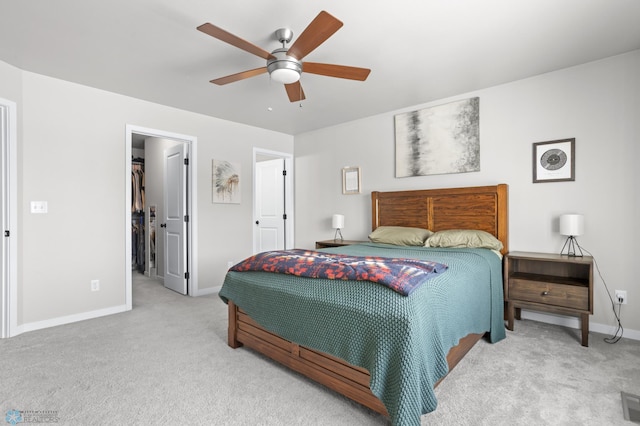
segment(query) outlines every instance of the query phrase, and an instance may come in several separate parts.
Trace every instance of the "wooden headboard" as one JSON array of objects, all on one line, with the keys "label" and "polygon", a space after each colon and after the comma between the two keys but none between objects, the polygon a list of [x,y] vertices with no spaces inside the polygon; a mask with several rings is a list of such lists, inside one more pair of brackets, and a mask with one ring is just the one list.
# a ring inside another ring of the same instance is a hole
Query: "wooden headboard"
[{"label": "wooden headboard", "polygon": [[503,243],[503,254],[508,253],[508,187],[505,183],[493,186],[486,186],[439,189],[380,192],[372,192],[372,231],[381,226],[404,226],[424,228],[433,231],[452,229],[478,229],[491,233]]}]

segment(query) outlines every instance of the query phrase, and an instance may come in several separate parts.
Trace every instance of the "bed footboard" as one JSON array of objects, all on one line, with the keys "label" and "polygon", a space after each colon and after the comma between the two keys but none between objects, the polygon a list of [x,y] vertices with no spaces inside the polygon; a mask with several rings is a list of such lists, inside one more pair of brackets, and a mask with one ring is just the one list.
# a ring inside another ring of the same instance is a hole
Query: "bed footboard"
[{"label": "bed footboard", "polygon": [[[381,414],[388,416],[385,405],[369,390],[370,376],[367,370],[347,363],[343,360],[322,352],[316,351],[286,340],[279,336],[264,329],[231,301],[228,301],[228,314],[229,318],[228,333],[228,345],[233,348],[246,346],[357,402]],[[459,345],[451,349],[447,357],[450,371],[482,336],[482,334],[471,334],[461,340]]]}]

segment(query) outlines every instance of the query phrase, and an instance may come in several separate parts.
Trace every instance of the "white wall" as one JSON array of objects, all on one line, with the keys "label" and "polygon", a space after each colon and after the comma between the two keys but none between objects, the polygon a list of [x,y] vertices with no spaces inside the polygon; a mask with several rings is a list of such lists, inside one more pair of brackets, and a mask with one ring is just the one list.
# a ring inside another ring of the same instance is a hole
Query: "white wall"
[{"label": "white wall", "polygon": [[[413,107],[299,135],[295,139],[296,165],[296,237],[298,247],[313,247],[316,240],[332,238],[330,218],[333,213],[343,213],[345,217],[344,239],[365,239],[371,230],[370,195],[371,190],[396,190],[481,185],[508,183],[510,199],[510,250],[559,252],[565,239],[558,234],[557,218],[561,213],[578,212],[585,215],[586,232],[578,241],[594,255],[609,289],[627,289],[630,303],[622,308],[622,320],[628,333],[640,337],[640,285],[635,268],[640,229],[638,224],[640,175],[637,164],[640,145],[640,50],[600,61]],[[394,178],[394,115],[473,96],[480,96],[481,172],[405,178]],[[576,137],[576,182],[532,183],[532,143]],[[596,276],[594,293],[595,311],[592,321],[608,331],[614,324],[614,317],[602,279]],[[341,195],[341,169],[345,166],[361,166],[363,194],[357,195]]]},{"label": "white wall", "polygon": [[3,98],[11,100],[17,103],[21,100],[22,92],[21,88],[22,74],[21,70],[0,60],[0,92]]},{"label": "white wall", "polygon": [[[221,285],[226,269],[226,258],[240,259],[251,254],[252,240],[251,172],[253,146],[284,152],[293,152],[293,140],[291,136],[205,116],[139,100],[19,70],[0,62],[0,83],[0,96],[18,102],[20,117],[18,127],[20,150],[18,159],[19,197],[19,266],[18,325],[25,330],[81,319],[94,313],[108,313],[125,305],[125,271],[130,262],[125,257],[125,211],[130,208],[130,200],[125,200],[125,188],[130,182],[125,169],[125,128],[127,124],[197,137],[198,143],[198,272],[200,290]],[[219,158],[241,163],[243,184],[242,205],[211,204],[211,158]],[[31,200],[48,201],[49,213],[37,215],[28,212]],[[101,291],[90,292],[91,279],[100,279]]]}]

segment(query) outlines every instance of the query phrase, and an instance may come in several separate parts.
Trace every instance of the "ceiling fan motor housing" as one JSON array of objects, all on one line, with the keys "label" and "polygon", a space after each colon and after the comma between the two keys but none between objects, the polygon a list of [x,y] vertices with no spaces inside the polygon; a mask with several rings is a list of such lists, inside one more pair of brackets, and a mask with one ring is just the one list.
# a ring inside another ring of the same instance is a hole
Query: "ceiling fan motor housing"
[{"label": "ceiling fan motor housing", "polygon": [[302,69],[302,63],[294,57],[287,55],[287,48],[279,48],[270,53],[276,58],[274,59],[267,59],[267,70],[273,79],[282,83],[287,84],[293,83],[299,80]]}]

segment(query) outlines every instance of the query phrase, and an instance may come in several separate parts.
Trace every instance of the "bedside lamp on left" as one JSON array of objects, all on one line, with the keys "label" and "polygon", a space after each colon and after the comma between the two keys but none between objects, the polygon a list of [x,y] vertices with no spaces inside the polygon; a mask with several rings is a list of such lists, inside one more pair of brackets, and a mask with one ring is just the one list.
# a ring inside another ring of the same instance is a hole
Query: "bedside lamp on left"
[{"label": "bedside lamp on left", "polygon": [[344,240],[342,235],[341,230],[344,226],[344,215],[338,214],[334,214],[332,217],[332,227],[336,229],[334,237],[334,241],[338,240],[342,241]]}]

